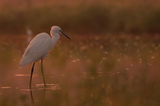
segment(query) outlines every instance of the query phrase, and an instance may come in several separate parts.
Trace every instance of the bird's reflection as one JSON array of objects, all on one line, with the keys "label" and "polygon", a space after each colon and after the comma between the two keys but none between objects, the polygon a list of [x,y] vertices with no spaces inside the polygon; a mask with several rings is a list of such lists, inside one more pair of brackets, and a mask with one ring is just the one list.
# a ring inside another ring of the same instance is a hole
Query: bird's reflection
[{"label": "bird's reflection", "polygon": [[[30,90],[30,96],[32,105],[35,106],[36,104],[33,93],[34,93],[35,90],[31,89]],[[43,89],[42,96],[42,100],[41,98],[42,102],[41,100],[42,104],[45,100],[46,90],[45,86]]]},{"label": "bird's reflection", "polygon": [[[61,89],[59,85],[58,84],[54,84],[50,83],[51,84],[46,84],[46,86],[43,85],[45,84],[35,84],[35,86],[33,88],[29,89],[30,97],[31,102],[33,106],[35,106],[39,104],[39,103],[44,104],[46,103],[44,103],[46,100],[46,96],[48,90],[48,92],[52,91],[50,92],[55,91],[56,91]],[[36,94],[37,91],[42,95],[38,97],[38,102],[37,99],[37,94],[36,96],[37,92]]]},{"label": "bird's reflection", "polygon": [[30,92],[31,102],[34,106],[35,104],[35,103],[33,95],[32,89],[30,89]]}]

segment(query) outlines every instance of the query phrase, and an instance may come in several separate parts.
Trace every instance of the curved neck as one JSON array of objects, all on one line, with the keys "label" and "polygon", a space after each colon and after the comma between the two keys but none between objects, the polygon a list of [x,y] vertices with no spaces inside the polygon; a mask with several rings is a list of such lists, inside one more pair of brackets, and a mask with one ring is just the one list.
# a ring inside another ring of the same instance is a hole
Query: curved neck
[{"label": "curved neck", "polygon": [[50,31],[50,35],[52,39],[54,39],[58,40],[60,37],[60,35],[59,34],[54,32],[55,31]]}]

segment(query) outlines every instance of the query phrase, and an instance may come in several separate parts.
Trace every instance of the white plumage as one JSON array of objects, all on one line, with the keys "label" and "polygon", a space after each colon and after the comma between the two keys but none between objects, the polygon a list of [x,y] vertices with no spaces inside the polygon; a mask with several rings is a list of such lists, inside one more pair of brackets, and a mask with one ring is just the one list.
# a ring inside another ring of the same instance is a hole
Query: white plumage
[{"label": "white plumage", "polygon": [[64,35],[68,38],[71,39],[68,36],[63,33],[60,27],[56,26],[52,26],[50,33],[50,35],[44,32],[42,33],[40,33],[33,38],[26,49],[21,60],[20,65],[20,66],[24,66],[28,64],[32,63],[44,58],[47,54],[51,48],[53,48],[60,37],[59,33],[63,34]]},{"label": "white plumage", "polygon": [[48,35],[50,34],[45,33],[41,33],[39,34],[33,38],[28,46],[25,51],[22,59],[20,63],[20,66],[24,66],[31,63],[36,61],[40,59],[40,58],[44,58],[50,49],[55,46],[56,41],[53,36],[53,38],[52,38]]},{"label": "white plumage", "polygon": [[40,33],[33,38],[26,49],[20,62],[20,66],[24,66],[28,64],[33,63],[31,71],[30,81],[29,86],[31,90],[32,74],[33,76],[34,66],[36,61],[41,60],[41,70],[43,77],[44,84],[45,86],[45,81],[43,69],[43,60],[44,58],[47,54],[51,48],[53,48],[60,37],[60,34],[62,34],[69,39],[70,39],[61,29],[60,27],[56,26],[52,26],[50,31],[50,35],[46,33]]}]

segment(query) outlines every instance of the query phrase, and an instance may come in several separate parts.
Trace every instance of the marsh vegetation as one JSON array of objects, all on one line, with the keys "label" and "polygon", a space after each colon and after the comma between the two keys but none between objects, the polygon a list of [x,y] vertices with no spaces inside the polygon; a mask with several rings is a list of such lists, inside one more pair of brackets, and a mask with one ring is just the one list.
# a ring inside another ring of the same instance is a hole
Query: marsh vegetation
[{"label": "marsh vegetation", "polygon": [[[141,36],[143,35],[128,35],[124,34],[118,35],[107,35],[72,35],[72,41],[67,41],[63,37],[61,40],[50,54],[46,58],[44,66],[45,66],[45,73],[48,86],[46,89],[45,100],[44,97],[44,93],[42,85],[42,79],[39,67],[40,63],[36,64],[36,70],[33,79],[33,93],[35,101],[39,105],[54,106],[52,105],[61,106],[92,106],[112,106],[130,106],[134,105],[139,106],[144,106],[148,105],[157,106],[160,104],[159,100],[160,96],[160,88],[159,84],[160,78],[159,66],[160,62],[159,60],[160,56],[160,39],[159,35],[155,35],[151,38],[150,35]],[[28,89],[28,84],[31,65],[24,68],[19,68],[19,61],[23,52],[24,48],[28,43],[24,42],[27,36],[14,36],[9,35],[7,36],[1,36],[1,47],[0,49],[1,53],[0,57],[1,61],[0,89],[1,93],[0,101],[0,105],[7,106],[16,106],[27,105],[31,104],[31,100]],[[11,36],[9,40],[8,36]]]},{"label": "marsh vegetation", "polygon": [[32,105],[30,91],[28,88],[29,79],[31,64],[21,69],[19,66],[20,59],[28,43],[27,39],[29,38],[26,32],[26,27],[30,28],[34,35],[40,32],[49,32],[51,25],[58,25],[73,39],[69,41],[62,37],[61,39],[55,47],[45,59],[44,69],[47,85],[46,89],[43,88],[43,82],[39,67],[40,63],[36,63],[35,72],[33,78],[33,87],[32,92],[34,101],[37,106],[160,106],[160,33],[160,8],[158,0],[153,1],[151,0],[144,1],[134,0],[99,0],[92,2],[89,0],[85,0],[77,1],[69,0],[63,3],[59,1],[55,2],[51,0],[33,0],[27,0],[32,4],[26,4],[26,1],[19,2],[19,0],[14,0],[14,4],[8,3],[5,4],[0,1],[0,77],[0,106],[28,106]]}]

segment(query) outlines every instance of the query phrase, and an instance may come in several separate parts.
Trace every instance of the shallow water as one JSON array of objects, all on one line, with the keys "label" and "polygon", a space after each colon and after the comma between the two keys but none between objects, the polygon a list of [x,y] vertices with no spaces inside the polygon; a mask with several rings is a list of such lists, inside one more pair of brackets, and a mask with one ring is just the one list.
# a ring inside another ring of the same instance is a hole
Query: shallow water
[{"label": "shallow water", "polygon": [[47,84],[45,89],[44,87],[42,77],[40,70],[40,62],[36,63],[35,69],[32,82],[32,90],[28,89],[31,65],[24,67],[23,68],[19,67],[19,62],[24,50],[28,43],[25,35],[12,36],[10,35],[1,35],[0,50],[0,106],[26,106],[34,104],[40,106],[87,106],[156,106],[160,106],[160,84],[159,86],[160,80],[160,42],[160,37],[158,36],[145,35],[141,36],[137,35],[125,35],[102,35],[98,36],[94,35],[82,36],[72,36],[72,40],[70,41],[63,38],[59,41],[55,48],[47,56],[44,61],[44,71]]}]

